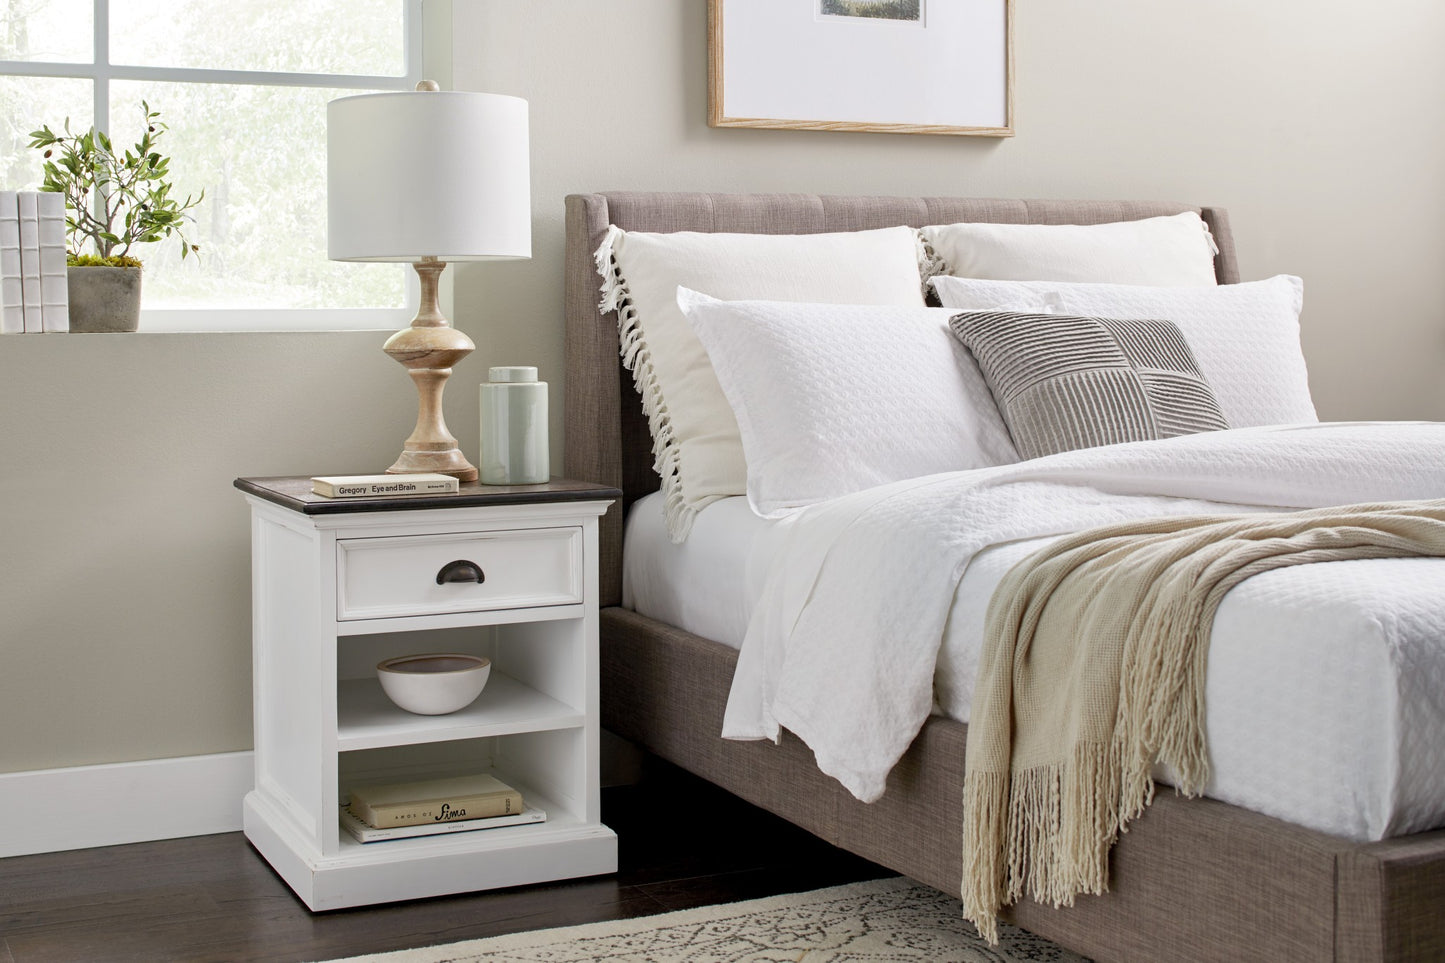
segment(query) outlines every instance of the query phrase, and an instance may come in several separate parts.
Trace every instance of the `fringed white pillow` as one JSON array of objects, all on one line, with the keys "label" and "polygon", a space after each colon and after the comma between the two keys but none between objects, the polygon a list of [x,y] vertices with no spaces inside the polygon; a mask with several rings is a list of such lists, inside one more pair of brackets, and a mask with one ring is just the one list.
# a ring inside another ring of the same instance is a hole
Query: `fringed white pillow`
[{"label": "fringed white pillow", "polygon": [[654,464],[661,477],[669,533],[674,542],[684,541],[696,512],[718,498],[746,493],[747,469],[737,422],[702,346],[677,305],[677,290],[682,286],[717,298],[923,306],[917,234],[912,228],[806,235],[772,235],[680,232],[668,234],[627,232],[612,226],[595,256],[601,279],[602,311],[618,311],[623,360],[637,384],[653,439]]},{"label": "fringed white pillow", "polygon": [[1172,215],[1090,225],[972,223],[926,226],[919,233],[930,255],[924,272],[930,277],[939,274],[995,280],[1043,280],[1171,286],[1215,286],[1214,258],[1218,250],[1205,222],[1195,211]]}]

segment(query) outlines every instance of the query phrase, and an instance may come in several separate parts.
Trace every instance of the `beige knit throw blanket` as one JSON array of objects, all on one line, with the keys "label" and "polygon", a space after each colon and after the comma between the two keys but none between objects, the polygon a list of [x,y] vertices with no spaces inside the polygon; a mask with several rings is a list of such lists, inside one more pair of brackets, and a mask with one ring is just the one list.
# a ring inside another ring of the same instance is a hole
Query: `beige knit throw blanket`
[{"label": "beige knit throw blanket", "polygon": [[999,910],[1024,895],[1053,906],[1070,905],[1077,894],[1105,892],[1109,850],[1116,838],[1153,798],[1152,766],[1159,760],[1177,773],[1177,792],[1198,796],[1208,780],[1208,759],[1203,726],[1205,669],[1214,614],[1224,594],[1251,575],[1289,565],[1352,559],[1445,555],[1445,500],[1341,507],[1281,514],[1156,518],[1114,525],[1063,538],[1012,568],[992,596],[966,748],[963,901],[966,915],[995,943]]}]

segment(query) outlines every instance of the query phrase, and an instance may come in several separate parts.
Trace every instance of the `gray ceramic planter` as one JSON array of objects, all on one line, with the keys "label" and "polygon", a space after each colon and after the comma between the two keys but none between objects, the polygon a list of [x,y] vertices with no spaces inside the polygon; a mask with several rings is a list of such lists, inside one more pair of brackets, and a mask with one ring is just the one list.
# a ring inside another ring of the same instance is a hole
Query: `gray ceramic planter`
[{"label": "gray ceramic planter", "polygon": [[67,269],[70,332],[135,332],[138,327],[141,297],[141,268],[85,266],[79,267],[72,266]]}]

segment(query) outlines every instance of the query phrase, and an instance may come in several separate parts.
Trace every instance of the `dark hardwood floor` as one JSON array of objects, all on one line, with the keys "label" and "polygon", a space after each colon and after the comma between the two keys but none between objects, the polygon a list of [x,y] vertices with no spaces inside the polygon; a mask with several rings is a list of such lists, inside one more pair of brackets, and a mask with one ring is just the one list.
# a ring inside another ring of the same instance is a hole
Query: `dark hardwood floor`
[{"label": "dark hardwood floor", "polygon": [[312,915],[239,833],[0,859],[0,963],[102,963],[106,961],[287,961],[322,960],[558,926],[632,917],[815,888],[889,875],[888,871],[828,845],[797,828],[673,768],[654,763],[641,785],[603,790],[603,819],[620,835],[619,873],[611,876]]}]

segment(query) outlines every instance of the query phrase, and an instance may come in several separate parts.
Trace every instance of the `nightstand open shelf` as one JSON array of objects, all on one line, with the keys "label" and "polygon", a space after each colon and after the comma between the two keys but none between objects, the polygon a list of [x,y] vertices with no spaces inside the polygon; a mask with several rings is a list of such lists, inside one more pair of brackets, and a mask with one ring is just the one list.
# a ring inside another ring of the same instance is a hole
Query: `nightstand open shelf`
[{"label": "nightstand open shelf", "polygon": [[[468,483],[454,496],[328,502],[309,496],[302,478],[237,480],[252,507],[253,649],[256,787],[245,799],[244,822],[247,837],[311,909],[322,910],[605,873],[616,870],[616,836],[600,822],[597,667],[597,518],[617,495],[616,490],[571,482],[495,490]],[[340,827],[339,808],[350,784],[493,771],[549,816],[544,823],[361,844]],[[454,650],[488,656],[494,667],[480,698],[462,711],[438,716],[412,715],[389,702],[371,670],[378,656]],[[437,567],[464,558],[489,577],[454,585],[439,583]]]},{"label": "nightstand open shelf", "polygon": [[468,708],[442,716],[420,716],[403,711],[390,702],[375,679],[339,680],[338,685],[338,751],[345,751],[475,738],[524,732],[584,727],[586,714],[550,697],[502,673],[493,671],[481,696]]}]

